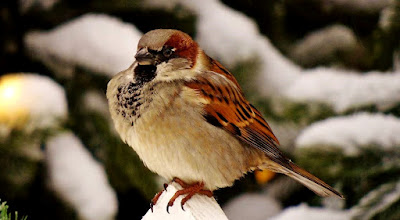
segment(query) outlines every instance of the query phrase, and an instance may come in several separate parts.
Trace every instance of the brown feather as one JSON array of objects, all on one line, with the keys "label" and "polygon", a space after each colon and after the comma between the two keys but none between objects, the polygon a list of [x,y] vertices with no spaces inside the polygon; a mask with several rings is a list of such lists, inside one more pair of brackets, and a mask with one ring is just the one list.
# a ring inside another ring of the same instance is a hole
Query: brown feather
[{"label": "brown feather", "polygon": [[335,195],[341,198],[342,199],[344,199],[344,196],[340,193],[324,182],[310,173],[293,163],[291,162],[290,161],[290,165],[292,169],[287,173],[284,173],[287,175],[302,183],[303,184],[311,190],[317,194],[321,196],[326,196]]},{"label": "brown feather", "polygon": [[204,99],[208,100],[208,104],[204,108],[205,112],[204,115],[206,119],[214,118],[220,124],[222,128],[230,132],[237,138],[251,146],[263,151],[273,161],[290,169],[288,162],[290,160],[286,158],[278,148],[279,142],[266,121],[262,118],[260,113],[245,99],[236,81],[231,81],[225,75],[229,73],[229,76],[234,77],[229,72],[220,73],[214,72],[205,72],[194,80],[186,83],[187,87],[197,90]]},{"label": "brown feather", "polygon": [[196,62],[196,57],[198,49],[198,44],[194,41],[192,40],[190,36],[185,33],[178,31],[175,32],[177,33],[172,34],[168,40],[164,45],[169,46],[176,49],[175,54],[180,57],[184,57],[188,59],[191,63],[191,66],[194,66]]}]

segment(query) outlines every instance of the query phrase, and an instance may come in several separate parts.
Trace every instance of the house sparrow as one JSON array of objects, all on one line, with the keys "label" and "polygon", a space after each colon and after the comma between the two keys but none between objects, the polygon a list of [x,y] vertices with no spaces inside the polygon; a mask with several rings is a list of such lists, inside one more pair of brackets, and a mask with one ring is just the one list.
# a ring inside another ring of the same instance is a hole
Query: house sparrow
[{"label": "house sparrow", "polygon": [[[136,61],[126,70],[119,73],[108,83],[107,94],[110,112],[116,128],[123,141],[133,148],[148,168],[166,179],[178,182],[184,188],[177,191],[168,203],[167,210],[179,195],[186,195],[181,203],[182,207],[195,194],[203,194],[211,197],[214,190],[231,186],[235,180],[256,169],[267,169],[290,176],[321,196],[335,196],[343,198],[341,194],[319,179],[296,165],[279,150],[279,142],[260,112],[246,100],[238,83],[232,74],[217,61],[209,57],[190,36],[178,30],[158,29],[147,33],[140,39],[135,57]],[[156,202],[162,191],[151,201],[153,206]]]}]

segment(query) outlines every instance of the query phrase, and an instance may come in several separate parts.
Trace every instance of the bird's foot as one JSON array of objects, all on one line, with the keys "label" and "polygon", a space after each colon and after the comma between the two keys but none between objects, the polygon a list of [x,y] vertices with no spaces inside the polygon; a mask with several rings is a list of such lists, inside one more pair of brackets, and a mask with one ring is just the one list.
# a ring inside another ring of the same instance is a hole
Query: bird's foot
[{"label": "bird's foot", "polygon": [[184,209],[183,207],[186,202],[196,194],[206,195],[206,196],[210,197],[214,196],[212,191],[203,189],[204,188],[204,184],[203,182],[199,182],[192,184],[188,184],[178,178],[174,178],[173,181],[174,182],[178,183],[183,189],[177,191],[168,203],[167,207],[167,211],[169,214],[169,207],[173,206],[174,203],[177,198],[181,195],[187,195],[182,199],[181,203],[181,207],[183,211]]},{"label": "bird's foot", "polygon": [[164,183],[164,186],[163,184],[164,189],[157,193],[151,201],[150,206],[152,213],[153,211],[153,206],[156,205],[157,202],[160,197],[164,191],[167,191],[168,184]]}]

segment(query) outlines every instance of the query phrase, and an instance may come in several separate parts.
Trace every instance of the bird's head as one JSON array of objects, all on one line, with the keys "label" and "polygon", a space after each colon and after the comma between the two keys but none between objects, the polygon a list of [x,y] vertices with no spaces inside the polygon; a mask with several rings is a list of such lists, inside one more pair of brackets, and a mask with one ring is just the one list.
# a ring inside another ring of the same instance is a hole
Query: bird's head
[{"label": "bird's head", "polygon": [[144,74],[154,71],[155,77],[161,80],[170,80],[188,77],[181,70],[191,69],[196,64],[197,56],[200,50],[197,43],[187,34],[177,30],[169,29],[157,29],[146,33],[140,40],[138,44],[137,52],[135,56],[138,65],[137,68],[139,74]]}]

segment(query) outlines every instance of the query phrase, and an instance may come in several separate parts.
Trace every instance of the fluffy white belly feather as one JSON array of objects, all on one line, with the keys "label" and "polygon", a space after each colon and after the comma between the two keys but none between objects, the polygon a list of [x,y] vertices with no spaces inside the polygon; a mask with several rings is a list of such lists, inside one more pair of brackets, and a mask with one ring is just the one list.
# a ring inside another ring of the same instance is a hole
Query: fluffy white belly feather
[{"label": "fluffy white belly feather", "polygon": [[[230,134],[223,130],[207,123],[201,116],[194,116],[195,110],[180,112],[176,109],[167,110],[157,118],[147,118],[145,114],[134,126],[130,126],[126,125],[119,131],[123,138],[137,153],[147,167],[154,172],[162,176],[168,180],[177,177],[188,183],[201,181],[205,183],[205,188],[212,190],[232,185],[235,179],[240,178],[245,173],[262,163],[259,158],[261,158],[258,152],[253,149],[241,146],[240,142]],[[249,157],[254,157],[253,161],[244,160],[243,154],[248,154]],[[222,143],[221,140],[227,140]]]}]

